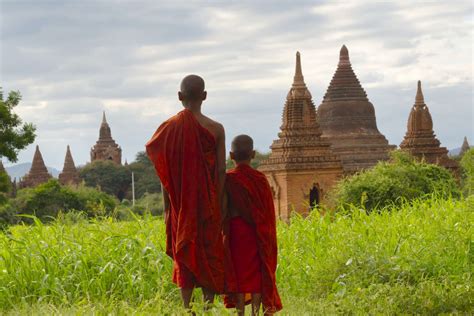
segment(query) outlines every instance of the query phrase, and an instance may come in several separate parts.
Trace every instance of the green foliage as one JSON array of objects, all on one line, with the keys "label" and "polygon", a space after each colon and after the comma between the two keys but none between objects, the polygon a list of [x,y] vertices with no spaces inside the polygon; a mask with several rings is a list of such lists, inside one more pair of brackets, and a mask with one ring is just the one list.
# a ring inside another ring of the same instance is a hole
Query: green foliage
[{"label": "green foliage", "polygon": [[10,179],[8,175],[5,171],[1,171],[0,169],[0,205],[2,205],[6,203],[7,201],[7,193],[10,192],[11,188],[11,184]]},{"label": "green foliage", "polygon": [[474,194],[474,148],[472,148],[465,152],[461,159],[460,163],[462,170],[462,182],[463,190],[466,195],[470,195]]},{"label": "green foliage", "polygon": [[[447,313],[472,314],[474,310],[472,279],[472,225],[474,214],[468,200],[418,200],[389,212],[382,212],[369,215],[355,208],[351,217],[337,214],[333,217],[321,217],[313,212],[308,218],[292,217],[290,224],[278,222],[279,264],[277,270],[277,281],[284,307],[282,314],[295,315],[385,315],[416,314],[433,315]],[[162,218],[138,217],[133,221],[119,222],[110,218],[89,221],[79,220],[73,226],[63,219],[46,226],[38,221],[33,226],[13,226],[0,236],[0,313],[28,314],[137,314],[184,315],[178,289],[171,281],[172,261],[165,253],[165,227]],[[225,311],[220,300],[207,312],[211,315],[234,315],[232,310]],[[198,295],[194,309],[197,314],[203,314],[202,303]]]},{"label": "green foliage", "polygon": [[[135,161],[128,166],[129,170],[134,173],[135,185],[135,194],[137,199],[139,199],[147,193],[157,193],[161,192],[161,184],[159,179],[155,171],[154,167],[152,163],[149,159],[145,152],[141,152],[137,153]],[[132,198],[131,189],[126,196],[130,199]]]},{"label": "green foliage", "polygon": [[151,215],[155,216],[163,214],[163,202],[161,193],[145,193],[140,199],[136,200],[135,206],[132,205],[132,201],[123,199],[121,203],[117,208],[114,215],[116,219],[123,220],[133,220],[137,215],[141,216],[146,215]]},{"label": "green foliage", "polygon": [[111,161],[95,161],[89,164],[88,164],[79,170],[80,176],[84,181],[87,186],[98,188],[104,192],[116,196],[120,201],[124,198],[128,189],[130,188],[131,182],[131,172],[124,166],[118,165]]},{"label": "green foliage", "polygon": [[[17,214],[24,215],[34,215],[43,221],[47,221],[57,217],[61,212],[78,211],[85,211],[88,216],[101,216],[109,214],[114,210],[116,203],[113,197],[106,194],[95,189],[82,186],[77,188],[64,186],[61,186],[55,178],[34,188],[29,188],[18,191],[16,198],[10,202],[15,209]],[[27,217],[24,221],[31,222]]]},{"label": "green foliage", "polygon": [[4,100],[3,93],[0,87],[0,158],[5,157],[12,162],[16,162],[18,158],[18,152],[33,142],[35,138],[35,127],[29,123],[23,123],[19,116],[12,111],[18,105],[21,99],[21,94],[16,91],[11,91],[6,100]]},{"label": "green foliage", "polygon": [[[256,151],[256,153],[255,157],[251,162],[251,166],[255,169],[256,169],[260,166],[261,162],[269,157],[270,153],[262,153],[258,151]],[[229,157],[226,161],[226,169],[228,170],[234,168],[235,164]]]},{"label": "green foliage", "polygon": [[344,179],[338,183],[331,194],[332,203],[336,205],[339,210],[347,209],[351,210],[346,206],[351,205],[362,208],[369,212],[379,207],[379,209],[392,204],[399,205],[404,201],[423,197],[435,192],[444,197],[452,196],[457,197],[460,193],[453,175],[447,170],[439,166],[422,162],[418,162],[406,153],[399,151],[392,152],[391,162],[380,162],[373,168]]}]

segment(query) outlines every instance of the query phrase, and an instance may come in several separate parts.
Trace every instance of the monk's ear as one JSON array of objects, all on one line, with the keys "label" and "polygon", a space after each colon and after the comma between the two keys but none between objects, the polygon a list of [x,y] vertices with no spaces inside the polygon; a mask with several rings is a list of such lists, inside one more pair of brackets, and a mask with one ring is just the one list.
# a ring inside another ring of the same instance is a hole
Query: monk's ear
[{"label": "monk's ear", "polygon": [[254,159],[256,154],[256,152],[254,149],[252,152],[251,158]]},{"label": "monk's ear", "polygon": [[206,100],[207,96],[207,91],[203,91],[202,97],[202,101]]},{"label": "monk's ear", "polygon": [[184,96],[180,90],[178,93],[178,97],[179,101],[183,101],[184,100]]}]

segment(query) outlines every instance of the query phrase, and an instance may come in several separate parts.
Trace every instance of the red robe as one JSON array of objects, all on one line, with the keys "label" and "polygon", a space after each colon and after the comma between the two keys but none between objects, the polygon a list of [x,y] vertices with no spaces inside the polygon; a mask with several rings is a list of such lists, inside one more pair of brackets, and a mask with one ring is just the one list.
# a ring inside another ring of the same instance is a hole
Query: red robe
[{"label": "red robe", "polygon": [[[232,206],[239,210],[241,217],[247,222],[254,227],[256,234],[256,239],[261,265],[261,285],[262,303],[267,312],[276,312],[282,309],[281,301],[277,290],[275,273],[277,265],[277,244],[275,210],[270,186],[264,174],[254,169],[247,165],[239,165],[235,169],[228,171],[226,179],[226,189],[228,197]],[[226,261],[226,293],[237,293],[237,282],[245,280],[236,280],[236,274],[232,262]],[[225,237],[224,241],[226,248],[226,258],[230,259],[229,238],[229,227],[232,219],[226,218],[224,222],[224,233]],[[235,306],[235,297],[231,294],[226,297],[226,306],[231,307]]]},{"label": "red robe", "polygon": [[167,254],[172,257],[174,262],[173,280],[180,288],[202,287],[219,293],[223,293],[224,283],[224,250],[222,242],[221,223],[221,217],[218,199],[218,186],[216,140],[212,133],[200,125],[190,110],[185,109],[166,121],[160,126],[146,146],[147,153],[154,166],[163,186],[169,194],[171,209],[166,218]]}]

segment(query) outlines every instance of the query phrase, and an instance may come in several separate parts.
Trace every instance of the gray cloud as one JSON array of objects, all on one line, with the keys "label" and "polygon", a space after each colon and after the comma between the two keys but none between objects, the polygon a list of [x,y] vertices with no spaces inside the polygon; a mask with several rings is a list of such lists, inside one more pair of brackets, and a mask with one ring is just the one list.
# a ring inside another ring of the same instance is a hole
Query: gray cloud
[{"label": "gray cloud", "polygon": [[[370,1],[324,2],[303,1],[204,3],[191,1],[181,4],[151,1],[0,1],[0,85],[6,90],[20,90],[24,96],[18,111],[25,120],[33,122],[38,126],[38,142],[48,165],[61,168],[66,145],[70,143],[76,163],[83,164],[89,160],[89,149],[97,140],[102,110],[106,110],[114,138],[122,146],[125,158],[130,161],[143,146],[160,122],[181,109],[176,94],[180,79],[188,73],[200,73],[206,80],[209,96],[204,106],[205,111],[225,125],[229,142],[233,135],[244,132],[253,135],[259,149],[266,151],[278,133],[284,101],[293,77],[295,50],[301,50],[306,82],[312,93],[315,104],[319,104],[337,65],[339,48],[344,43],[348,45],[353,66],[376,109],[378,126],[391,143],[399,144],[405,132],[407,116],[414,99],[416,80],[422,79],[427,103],[433,116],[435,131],[444,146],[450,148],[459,146],[465,134],[474,141],[472,102],[472,4],[468,1],[449,3],[438,1],[415,6],[409,1],[374,3]],[[35,147],[31,146],[20,155],[21,161],[30,161]]]}]

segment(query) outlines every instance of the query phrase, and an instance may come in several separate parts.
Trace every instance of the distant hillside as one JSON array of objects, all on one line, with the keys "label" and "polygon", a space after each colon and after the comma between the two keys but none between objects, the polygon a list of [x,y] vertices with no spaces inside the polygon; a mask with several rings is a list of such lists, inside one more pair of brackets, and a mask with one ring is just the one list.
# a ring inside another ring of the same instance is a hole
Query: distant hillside
[{"label": "distant hillside", "polygon": [[[14,166],[5,167],[6,170],[12,179],[17,177],[17,180],[22,177],[27,173],[28,173],[31,167],[31,163],[20,163],[22,164],[12,165]],[[56,169],[51,167],[47,167],[49,172],[51,173],[53,177],[58,177],[60,171]]]},{"label": "distant hillside", "polygon": [[456,156],[460,153],[461,147],[457,147],[459,148],[456,148],[449,150],[449,155],[452,156]]}]

